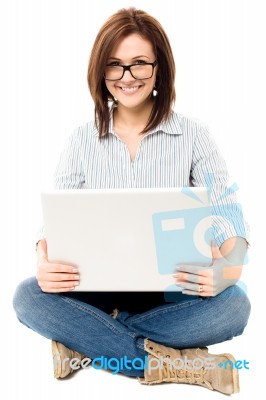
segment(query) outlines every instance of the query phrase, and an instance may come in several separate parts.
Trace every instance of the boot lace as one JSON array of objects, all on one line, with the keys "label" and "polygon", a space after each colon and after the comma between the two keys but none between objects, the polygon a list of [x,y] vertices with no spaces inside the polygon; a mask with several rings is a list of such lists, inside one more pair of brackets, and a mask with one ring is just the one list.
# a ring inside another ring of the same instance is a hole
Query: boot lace
[{"label": "boot lace", "polygon": [[162,368],[159,368],[159,380],[163,382],[176,382],[180,383],[199,384],[204,384],[211,390],[213,390],[211,383],[205,378],[206,370],[202,368],[196,370],[192,368],[192,369],[183,368],[181,369],[176,368],[171,364],[170,357],[168,362],[165,360],[162,365]]}]

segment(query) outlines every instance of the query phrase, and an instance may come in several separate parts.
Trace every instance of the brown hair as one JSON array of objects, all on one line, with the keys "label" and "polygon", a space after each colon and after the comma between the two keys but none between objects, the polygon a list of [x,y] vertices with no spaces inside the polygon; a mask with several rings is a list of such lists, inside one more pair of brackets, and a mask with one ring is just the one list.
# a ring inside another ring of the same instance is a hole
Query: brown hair
[{"label": "brown hair", "polygon": [[156,89],[159,93],[154,99],[154,104],[148,121],[143,133],[153,129],[161,122],[169,117],[175,98],[175,89],[174,85],[175,75],[175,64],[169,40],[160,23],[154,18],[145,12],[134,8],[121,9],[107,20],[98,33],[91,52],[88,70],[88,84],[95,106],[95,120],[100,137],[107,135],[110,121],[110,108],[108,102],[114,99],[107,89],[104,78],[104,70],[108,59],[113,49],[120,40],[131,34],[136,33],[149,40],[152,44],[158,64],[158,70],[156,80]]}]

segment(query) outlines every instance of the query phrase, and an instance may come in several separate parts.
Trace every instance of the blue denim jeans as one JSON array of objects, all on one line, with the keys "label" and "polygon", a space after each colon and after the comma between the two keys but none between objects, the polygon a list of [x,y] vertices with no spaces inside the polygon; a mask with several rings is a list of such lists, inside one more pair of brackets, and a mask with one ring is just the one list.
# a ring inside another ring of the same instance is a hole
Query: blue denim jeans
[{"label": "blue denim jeans", "polygon": [[[101,357],[121,359],[126,356],[130,360],[137,358],[144,359],[147,354],[144,348],[144,339],[148,338],[154,342],[178,349],[185,348],[202,347],[229,340],[242,333],[247,323],[250,312],[250,303],[245,293],[237,285],[230,287],[215,297],[207,298],[183,295],[180,293],[174,294],[171,302],[164,301],[163,295],[148,292],[144,294],[132,293],[123,294],[122,298],[111,293],[88,294],[75,292],[60,294],[43,293],[34,277],[21,282],[16,291],[13,303],[18,318],[23,324],[47,338],[59,341],[69,348],[77,351],[93,359]],[[121,369],[125,375],[143,377],[145,370],[133,369]],[[116,307],[120,310],[115,319],[108,313]]]}]

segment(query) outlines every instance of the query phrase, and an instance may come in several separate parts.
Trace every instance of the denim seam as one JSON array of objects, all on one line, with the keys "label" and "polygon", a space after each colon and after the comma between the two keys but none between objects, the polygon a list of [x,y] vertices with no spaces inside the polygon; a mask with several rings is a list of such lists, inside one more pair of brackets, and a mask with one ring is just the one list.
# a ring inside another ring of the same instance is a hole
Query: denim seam
[{"label": "denim seam", "polygon": [[80,310],[92,315],[107,326],[107,327],[115,333],[120,334],[126,334],[134,338],[136,337],[136,334],[133,332],[125,332],[119,329],[107,321],[92,310],[84,306],[77,303],[73,300],[67,297],[63,297],[62,295],[62,300],[70,304],[76,308],[80,309]]}]

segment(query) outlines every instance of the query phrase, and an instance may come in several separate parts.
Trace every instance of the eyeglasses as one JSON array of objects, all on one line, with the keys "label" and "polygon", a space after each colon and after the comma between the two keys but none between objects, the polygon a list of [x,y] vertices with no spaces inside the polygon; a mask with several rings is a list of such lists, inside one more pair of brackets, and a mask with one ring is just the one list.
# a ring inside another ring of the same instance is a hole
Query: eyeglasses
[{"label": "eyeglasses", "polygon": [[111,81],[120,80],[123,78],[125,71],[129,71],[134,79],[144,80],[145,79],[149,79],[153,76],[154,68],[157,64],[157,63],[156,59],[153,63],[144,63],[140,64],[122,65],[114,65],[110,64],[105,67],[104,76],[105,79]]}]

